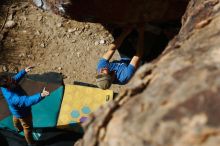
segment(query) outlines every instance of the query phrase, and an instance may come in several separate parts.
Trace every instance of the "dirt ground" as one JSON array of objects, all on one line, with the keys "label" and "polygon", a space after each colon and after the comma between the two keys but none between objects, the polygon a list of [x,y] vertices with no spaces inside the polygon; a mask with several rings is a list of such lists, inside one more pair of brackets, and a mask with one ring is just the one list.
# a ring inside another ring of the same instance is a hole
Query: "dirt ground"
[{"label": "dirt ground", "polygon": [[[26,1],[22,1],[11,4],[10,3],[1,5],[0,24],[0,28],[2,27],[8,11],[7,21],[14,21],[16,25],[11,28],[6,28],[7,24],[1,32],[0,41],[1,41],[0,54],[0,71],[16,72],[26,66],[33,65],[37,67],[30,73],[37,74],[41,74],[47,72],[53,72],[62,73],[64,77],[64,83],[71,84],[75,81],[92,84],[95,84],[96,66],[99,59],[108,48],[108,44],[113,41],[113,37],[101,24],[86,22],[78,22],[73,20],[69,20],[49,12],[45,12],[42,10],[37,8]],[[118,92],[124,88],[123,86],[114,85],[110,88],[117,92]],[[117,52],[113,59],[120,57]],[[10,5],[9,11],[7,10]]]}]

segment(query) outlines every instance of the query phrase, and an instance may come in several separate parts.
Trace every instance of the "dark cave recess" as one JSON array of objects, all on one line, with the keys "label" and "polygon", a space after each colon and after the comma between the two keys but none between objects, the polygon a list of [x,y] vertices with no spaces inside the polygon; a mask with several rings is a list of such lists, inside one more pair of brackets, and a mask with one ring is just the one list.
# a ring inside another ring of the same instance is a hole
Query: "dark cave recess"
[{"label": "dark cave recess", "polygon": [[[163,51],[167,45],[170,40],[178,33],[181,26],[181,19],[184,13],[189,2],[189,0],[61,0],[32,0],[34,4],[41,8],[45,10],[51,11],[62,16],[72,19],[85,22],[96,22],[100,23],[108,30],[112,33],[115,39],[120,32],[120,28],[127,24],[134,25],[141,23],[146,23],[145,40],[145,54],[143,58],[143,62],[149,62],[153,60],[159,56]],[[133,31],[126,39],[122,45],[119,49],[119,52],[131,57],[135,54],[136,44],[138,36],[137,32]]]}]

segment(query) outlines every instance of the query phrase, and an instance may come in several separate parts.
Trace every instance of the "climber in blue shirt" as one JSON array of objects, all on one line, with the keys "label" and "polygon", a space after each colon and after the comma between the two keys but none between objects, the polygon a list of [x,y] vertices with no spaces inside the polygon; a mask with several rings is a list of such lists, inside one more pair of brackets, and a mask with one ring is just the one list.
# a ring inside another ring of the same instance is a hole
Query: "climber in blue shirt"
[{"label": "climber in blue shirt", "polygon": [[34,143],[32,135],[32,130],[33,124],[32,119],[31,106],[38,103],[39,102],[45,97],[49,95],[49,92],[45,90],[45,87],[42,92],[31,96],[27,96],[20,86],[19,87],[18,83],[25,74],[30,71],[33,67],[27,67],[26,69],[22,70],[14,76],[12,77],[8,75],[1,75],[0,78],[0,89],[2,93],[2,94],[7,102],[9,107],[9,109],[13,116],[13,121],[15,128],[19,131],[17,132],[24,130],[24,132],[25,138],[28,144],[29,145],[33,145]]},{"label": "climber in blue shirt", "polygon": [[123,41],[126,37],[131,31],[132,29],[131,27],[127,27],[123,30],[122,34],[118,37],[114,43],[109,46],[109,49],[103,56],[99,61],[97,65],[97,70],[98,74],[96,77],[96,82],[98,87],[102,89],[109,89],[112,83],[122,85],[126,84],[131,78],[139,66],[141,61],[141,57],[143,56],[143,52],[144,32],[144,28],[143,26],[139,28],[138,27],[139,36],[136,54],[131,59],[126,57],[127,58],[122,58],[119,60],[111,62],[109,62],[112,57]]}]

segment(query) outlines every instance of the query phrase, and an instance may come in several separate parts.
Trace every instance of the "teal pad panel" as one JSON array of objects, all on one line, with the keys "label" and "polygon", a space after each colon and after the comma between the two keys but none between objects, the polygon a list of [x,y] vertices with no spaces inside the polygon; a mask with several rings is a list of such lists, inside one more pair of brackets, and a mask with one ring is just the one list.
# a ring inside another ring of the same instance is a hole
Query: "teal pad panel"
[{"label": "teal pad panel", "polygon": [[0,127],[4,129],[13,130],[11,131],[16,131],[16,129],[14,128],[12,115],[8,116],[8,117],[3,119],[3,120],[0,121]]},{"label": "teal pad panel", "polygon": [[59,113],[62,100],[63,92],[64,88],[65,87],[61,86],[59,88],[54,91],[50,93],[50,95],[46,97],[39,103],[33,106],[32,109],[33,122],[34,128],[45,128],[56,127],[58,116]]}]

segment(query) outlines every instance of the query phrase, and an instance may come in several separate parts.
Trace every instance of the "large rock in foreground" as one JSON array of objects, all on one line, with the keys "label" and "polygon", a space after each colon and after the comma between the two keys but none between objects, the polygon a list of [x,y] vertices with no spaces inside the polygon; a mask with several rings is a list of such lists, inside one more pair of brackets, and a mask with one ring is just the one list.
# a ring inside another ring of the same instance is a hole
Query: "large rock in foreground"
[{"label": "large rock in foreground", "polygon": [[219,0],[191,0],[186,12],[182,20],[182,27],[180,33],[171,41],[163,54],[151,64],[147,64],[140,68],[130,83],[130,86],[115,100],[95,113],[87,122],[85,126],[85,134],[83,138],[77,145],[86,146],[178,146],[219,146],[220,140],[220,24],[220,5]]}]

